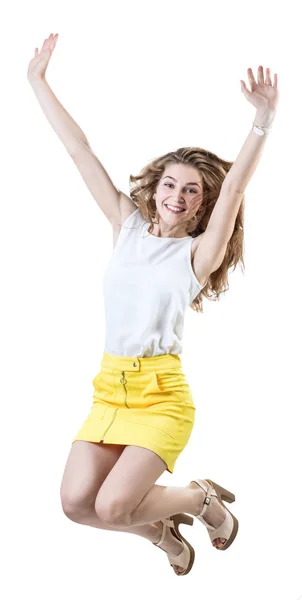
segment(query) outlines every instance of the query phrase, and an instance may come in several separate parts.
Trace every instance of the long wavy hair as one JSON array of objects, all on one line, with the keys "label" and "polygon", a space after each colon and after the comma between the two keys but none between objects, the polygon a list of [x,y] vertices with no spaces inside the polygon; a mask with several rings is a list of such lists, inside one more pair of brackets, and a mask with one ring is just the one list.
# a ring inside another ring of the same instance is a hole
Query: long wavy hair
[{"label": "long wavy hair", "polygon": [[[199,172],[203,182],[203,194],[202,201],[196,213],[187,223],[186,232],[194,238],[206,230],[211,215],[219,195],[222,184],[233,163],[225,160],[210,151],[197,147],[183,147],[159,157],[148,163],[137,176],[130,175],[130,197],[139,209],[144,219],[150,222],[147,232],[152,233],[158,215],[155,199],[153,197],[159,182],[167,166],[171,164],[180,164],[192,166]],[[244,215],[245,199],[244,195],[237,214],[232,235],[228,243],[223,261],[219,268],[210,275],[205,286],[194,299],[190,307],[197,312],[203,312],[202,297],[203,295],[210,300],[219,300],[219,295],[229,289],[228,280],[228,270],[233,266],[233,272],[237,264],[241,262],[241,271],[245,269],[243,256],[244,236]]]}]

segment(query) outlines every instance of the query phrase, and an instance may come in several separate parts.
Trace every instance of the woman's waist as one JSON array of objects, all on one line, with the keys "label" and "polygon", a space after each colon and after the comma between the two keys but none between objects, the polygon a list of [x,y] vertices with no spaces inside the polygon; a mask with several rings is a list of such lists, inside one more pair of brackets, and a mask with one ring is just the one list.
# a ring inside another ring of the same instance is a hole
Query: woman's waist
[{"label": "woman's waist", "polygon": [[101,368],[113,371],[138,371],[142,372],[159,371],[165,371],[173,369],[178,370],[182,369],[181,357],[177,354],[162,354],[148,357],[126,356],[121,356],[105,353],[104,351],[101,363]]}]

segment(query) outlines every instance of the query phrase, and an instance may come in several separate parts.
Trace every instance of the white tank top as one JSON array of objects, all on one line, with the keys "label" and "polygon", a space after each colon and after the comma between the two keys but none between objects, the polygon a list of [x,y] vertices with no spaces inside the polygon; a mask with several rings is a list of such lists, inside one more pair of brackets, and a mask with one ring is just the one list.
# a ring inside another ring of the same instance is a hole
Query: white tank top
[{"label": "white tank top", "polygon": [[118,356],[147,357],[165,354],[180,354],[182,350],[183,325],[185,312],[202,288],[194,273],[191,263],[191,246],[194,238],[188,236],[181,238],[170,238],[158,237],[147,232],[149,224],[136,209],[125,221],[122,227],[104,276],[103,283],[106,333],[104,352]]}]

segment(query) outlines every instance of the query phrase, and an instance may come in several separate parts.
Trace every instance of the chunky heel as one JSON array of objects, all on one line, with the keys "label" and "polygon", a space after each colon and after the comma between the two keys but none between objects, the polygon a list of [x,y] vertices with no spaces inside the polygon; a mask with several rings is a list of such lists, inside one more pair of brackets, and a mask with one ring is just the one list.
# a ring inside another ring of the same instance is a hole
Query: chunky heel
[{"label": "chunky heel", "polygon": [[235,500],[235,495],[226,489],[216,483],[212,480],[206,479],[205,481],[209,482],[215,489],[217,493],[222,499],[223,500],[229,503],[233,503]]},{"label": "chunky heel", "polygon": [[174,523],[178,525],[181,523],[183,523],[192,526],[194,522],[194,518],[184,513],[179,513],[174,515],[173,514],[172,520],[173,518]]}]

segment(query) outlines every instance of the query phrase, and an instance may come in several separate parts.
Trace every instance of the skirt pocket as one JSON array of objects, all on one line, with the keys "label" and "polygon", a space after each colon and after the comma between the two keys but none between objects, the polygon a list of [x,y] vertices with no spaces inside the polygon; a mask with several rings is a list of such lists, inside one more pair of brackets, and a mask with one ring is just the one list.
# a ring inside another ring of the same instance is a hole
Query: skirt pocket
[{"label": "skirt pocket", "polygon": [[156,374],[153,370],[152,372],[149,372],[141,374],[140,379],[141,395],[145,398],[151,394],[159,394],[161,391],[158,385]]},{"label": "skirt pocket", "polygon": [[192,394],[191,389],[187,381],[184,373],[179,369],[173,369],[175,370],[163,371],[157,371],[156,374],[157,385],[162,393],[169,393],[174,394],[183,405],[191,408],[195,411],[195,406]]},{"label": "skirt pocket", "polygon": [[181,393],[183,394],[183,401],[186,403],[193,403],[190,387],[187,381],[184,373],[179,369],[172,369],[165,371],[156,371],[155,375],[158,389],[162,392]]},{"label": "skirt pocket", "polygon": [[150,396],[158,395],[158,401],[164,401],[172,398],[176,401],[195,409],[194,403],[190,387],[183,372],[179,369],[171,369],[169,370],[160,370],[149,372],[141,376],[142,390],[142,395],[145,399]]}]

